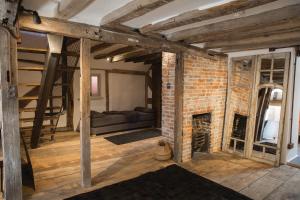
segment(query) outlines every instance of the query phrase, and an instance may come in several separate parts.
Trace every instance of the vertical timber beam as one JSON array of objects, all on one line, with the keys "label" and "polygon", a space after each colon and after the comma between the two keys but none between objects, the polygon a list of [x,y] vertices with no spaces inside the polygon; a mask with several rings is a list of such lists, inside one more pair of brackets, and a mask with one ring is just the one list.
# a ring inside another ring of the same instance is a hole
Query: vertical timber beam
[{"label": "vertical timber beam", "polygon": [[109,111],[109,103],[110,105],[109,100],[109,73],[106,69],[105,71],[105,88],[106,102],[106,111]]},{"label": "vertical timber beam", "polygon": [[81,157],[80,161],[81,165],[81,183],[82,187],[91,187],[91,162],[90,153],[91,149],[90,144],[90,56],[91,42],[89,39],[81,38],[80,45],[80,119],[81,117],[80,124],[80,139]]},{"label": "vertical timber beam", "polygon": [[230,119],[231,109],[231,103],[232,85],[232,78],[233,58],[229,58],[227,68],[227,83],[226,98],[225,102],[226,100],[224,111],[225,115],[224,113],[223,129],[223,133],[222,145],[221,147],[223,151],[227,151],[228,145],[229,139],[230,141],[229,128]]},{"label": "vertical timber beam", "polygon": [[11,199],[16,200],[22,200],[22,178],[21,169],[20,146],[19,119],[18,105],[17,86],[17,53],[16,46],[17,44],[15,39],[12,39],[8,31],[1,27],[0,28],[0,80],[1,84],[0,93],[0,110],[1,132],[2,150],[3,154],[4,174],[4,199],[9,200]]},{"label": "vertical timber beam", "polygon": [[149,80],[147,74],[150,72],[147,72],[144,77],[145,77],[145,108],[148,108],[148,86],[149,82],[148,84]]},{"label": "vertical timber beam", "polygon": [[157,65],[152,65],[152,82],[153,86],[152,95],[153,103],[152,105],[155,112],[156,117],[156,126],[157,128],[161,128],[161,114],[162,92],[162,68],[161,64]]},{"label": "vertical timber beam", "polygon": [[177,53],[176,55],[176,59],[175,80],[175,116],[174,145],[174,160],[179,163],[182,162],[182,156],[183,130],[183,126],[182,122],[183,118],[183,88],[184,78],[183,73],[184,75],[184,70],[183,53]]}]

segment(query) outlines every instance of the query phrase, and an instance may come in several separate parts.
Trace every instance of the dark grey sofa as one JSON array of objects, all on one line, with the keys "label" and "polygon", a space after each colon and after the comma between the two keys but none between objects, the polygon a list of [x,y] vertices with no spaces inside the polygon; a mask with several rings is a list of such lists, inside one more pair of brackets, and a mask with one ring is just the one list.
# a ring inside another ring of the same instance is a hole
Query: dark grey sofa
[{"label": "dark grey sofa", "polygon": [[153,127],[155,124],[154,114],[153,110],[139,107],[138,107],[133,111],[115,111],[105,112],[101,113],[94,111],[91,112],[91,133],[94,134],[99,135],[112,132],[130,130],[140,128]]}]

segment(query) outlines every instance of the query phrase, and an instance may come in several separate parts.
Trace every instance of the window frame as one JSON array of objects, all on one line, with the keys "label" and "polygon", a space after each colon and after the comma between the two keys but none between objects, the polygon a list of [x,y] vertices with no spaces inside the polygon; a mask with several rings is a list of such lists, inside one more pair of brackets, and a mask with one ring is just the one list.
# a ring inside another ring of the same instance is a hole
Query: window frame
[{"label": "window frame", "polygon": [[[90,83],[90,93],[91,99],[100,99],[102,98],[101,85],[101,74],[98,74],[94,73],[90,75],[91,80]],[[97,77],[98,83],[98,90],[96,95],[93,95],[92,92],[92,77]]]}]

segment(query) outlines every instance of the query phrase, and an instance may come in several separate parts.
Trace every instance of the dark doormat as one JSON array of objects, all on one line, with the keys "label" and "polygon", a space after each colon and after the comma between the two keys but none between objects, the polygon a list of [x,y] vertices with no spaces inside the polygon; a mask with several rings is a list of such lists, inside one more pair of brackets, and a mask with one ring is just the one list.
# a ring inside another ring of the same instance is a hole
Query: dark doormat
[{"label": "dark doormat", "polygon": [[109,137],[105,137],[107,140],[117,145],[121,145],[124,144],[138,141],[155,137],[161,136],[161,131],[157,129],[147,129],[149,130],[144,130],[140,131],[132,132],[124,134],[111,136]]},{"label": "dark doormat", "polygon": [[250,198],[214,182],[190,172],[176,165],[172,165],[154,172],[150,172],[133,179],[114,184],[91,192],[82,194],[66,199],[67,200],[250,200]]}]

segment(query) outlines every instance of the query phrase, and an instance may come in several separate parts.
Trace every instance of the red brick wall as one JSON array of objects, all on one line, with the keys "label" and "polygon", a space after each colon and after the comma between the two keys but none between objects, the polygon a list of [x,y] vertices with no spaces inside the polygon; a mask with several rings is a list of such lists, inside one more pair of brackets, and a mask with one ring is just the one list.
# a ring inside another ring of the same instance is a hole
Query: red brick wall
[{"label": "red brick wall", "polygon": [[[227,58],[223,57],[217,57],[213,59],[209,59],[197,56],[185,55],[184,58],[184,74],[183,109],[183,146],[182,160],[187,161],[191,159],[192,119],[192,115],[211,112],[212,116],[211,131],[211,142],[210,151],[212,152],[220,150],[221,146],[225,105],[227,78]],[[174,102],[175,104],[174,94],[176,55],[169,53],[163,53],[162,76],[163,83],[162,94],[162,133],[172,144],[174,139]],[[167,83],[170,83],[171,88],[167,90]]]},{"label": "red brick wall", "polygon": [[[162,57],[162,134],[166,139],[173,147],[174,141],[174,130],[175,104],[175,76],[176,58],[176,54],[171,53],[163,52]],[[167,87],[168,83],[170,86],[169,90]]]},{"label": "red brick wall", "polygon": [[227,82],[227,58],[221,57],[217,57],[214,59],[210,59],[188,55],[184,55],[184,79],[183,110],[183,149],[182,160],[185,161],[190,160],[191,156],[192,125],[192,115],[211,112],[211,125],[210,152],[220,151],[222,136],[225,105]]}]

